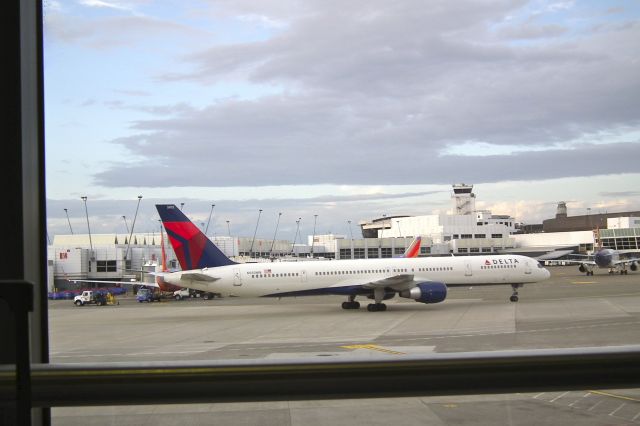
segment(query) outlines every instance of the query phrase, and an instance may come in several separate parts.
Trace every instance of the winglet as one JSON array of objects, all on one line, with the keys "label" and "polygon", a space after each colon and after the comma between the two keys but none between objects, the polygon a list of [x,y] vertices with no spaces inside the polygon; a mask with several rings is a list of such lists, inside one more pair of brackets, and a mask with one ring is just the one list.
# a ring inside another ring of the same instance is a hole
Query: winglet
[{"label": "winglet", "polygon": [[157,209],[166,231],[170,242],[181,266],[182,270],[188,270],[229,265],[237,263],[229,259],[221,250],[216,247],[214,243],[191,222],[174,204],[169,205],[156,205]]}]

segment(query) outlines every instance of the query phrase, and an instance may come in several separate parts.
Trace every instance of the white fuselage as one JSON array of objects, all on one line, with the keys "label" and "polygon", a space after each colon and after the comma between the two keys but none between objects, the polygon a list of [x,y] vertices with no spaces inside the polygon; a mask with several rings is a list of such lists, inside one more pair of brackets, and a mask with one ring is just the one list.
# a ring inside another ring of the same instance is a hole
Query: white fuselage
[{"label": "white fuselage", "polygon": [[[254,297],[265,296],[294,296],[301,292],[312,294],[316,290],[322,290],[324,294],[340,294],[340,288],[352,286],[372,287],[383,280],[401,277],[397,285],[390,286],[393,290],[398,291],[413,287],[418,283],[436,281],[451,285],[521,284],[541,281],[549,278],[550,274],[535,259],[517,255],[482,255],[478,256],[435,257],[425,258],[394,258],[328,261],[322,262],[312,261],[260,263],[248,263],[170,273],[163,277],[166,282],[184,287],[211,292],[219,293],[223,296]],[[185,278],[189,275],[197,279]],[[201,279],[210,276],[210,280]]]}]

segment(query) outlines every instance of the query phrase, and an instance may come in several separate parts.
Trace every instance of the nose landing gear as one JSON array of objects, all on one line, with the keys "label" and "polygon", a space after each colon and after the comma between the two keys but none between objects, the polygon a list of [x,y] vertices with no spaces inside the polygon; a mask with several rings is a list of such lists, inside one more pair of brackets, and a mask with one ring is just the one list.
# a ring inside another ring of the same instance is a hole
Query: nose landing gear
[{"label": "nose landing gear", "polygon": [[512,296],[511,294],[510,301],[513,302],[518,302],[519,299],[518,294],[518,288],[522,287],[522,284],[511,284],[513,291]]}]

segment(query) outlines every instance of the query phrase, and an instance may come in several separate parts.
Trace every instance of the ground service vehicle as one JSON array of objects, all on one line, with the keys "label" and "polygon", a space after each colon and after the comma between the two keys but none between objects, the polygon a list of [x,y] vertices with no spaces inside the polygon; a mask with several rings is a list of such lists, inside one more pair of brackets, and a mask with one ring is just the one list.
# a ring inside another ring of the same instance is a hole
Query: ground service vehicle
[{"label": "ground service vehicle", "polygon": [[160,301],[160,295],[152,290],[153,289],[145,288],[140,288],[137,293],[136,298],[139,303],[146,302]]},{"label": "ground service vehicle", "polygon": [[176,300],[180,300],[184,298],[187,298],[191,296],[191,293],[189,289],[185,288],[179,290],[177,290],[173,292],[173,295]]},{"label": "ground service vehicle", "polygon": [[82,306],[86,304],[95,304],[98,306],[105,306],[107,303],[107,298],[105,294],[101,292],[89,291],[83,291],[82,294],[74,297],[74,304],[77,306]]}]

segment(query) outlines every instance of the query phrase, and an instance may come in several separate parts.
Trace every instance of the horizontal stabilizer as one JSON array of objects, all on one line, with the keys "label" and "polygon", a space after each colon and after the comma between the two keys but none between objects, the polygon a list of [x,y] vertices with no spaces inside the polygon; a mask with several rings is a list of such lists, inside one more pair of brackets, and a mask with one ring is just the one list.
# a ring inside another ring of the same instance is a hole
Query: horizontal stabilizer
[{"label": "horizontal stabilizer", "polygon": [[211,282],[219,280],[220,278],[213,277],[206,274],[190,272],[186,273],[181,274],[181,280],[196,281],[202,281]]}]

